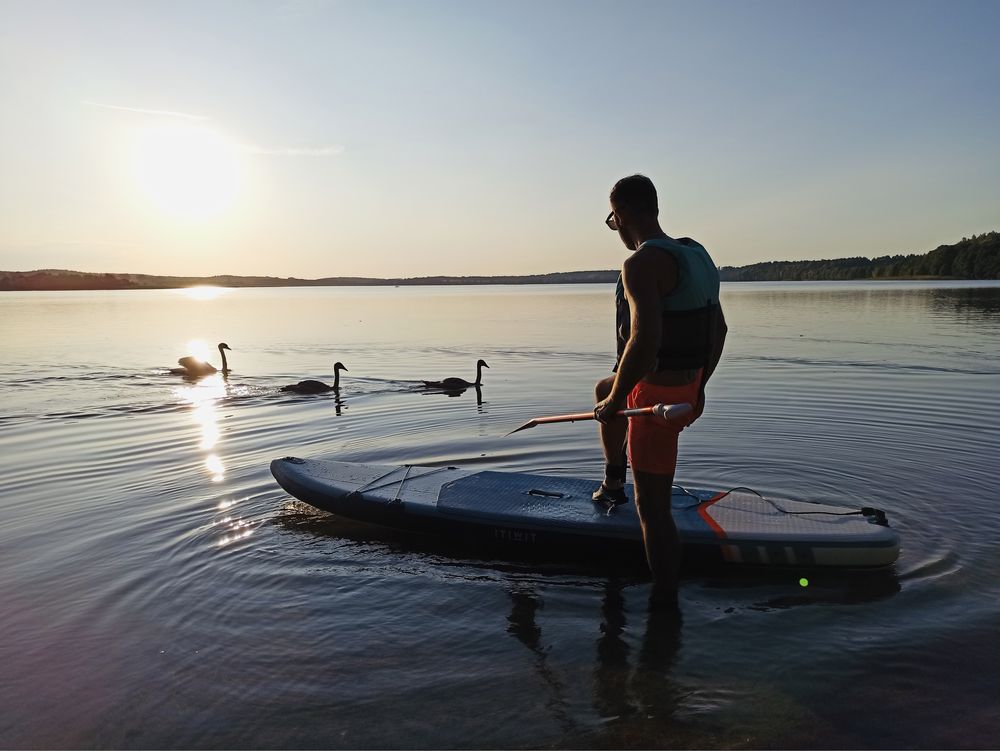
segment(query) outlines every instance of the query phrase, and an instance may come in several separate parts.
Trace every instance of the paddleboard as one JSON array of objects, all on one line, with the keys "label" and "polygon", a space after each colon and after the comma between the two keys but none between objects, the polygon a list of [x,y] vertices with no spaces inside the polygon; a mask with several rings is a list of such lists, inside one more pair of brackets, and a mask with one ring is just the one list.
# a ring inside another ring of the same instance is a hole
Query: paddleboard
[{"label": "paddleboard", "polygon": [[[567,546],[596,553],[627,546],[641,551],[642,536],[633,501],[607,511],[590,499],[597,482],[576,478],[443,467],[369,464],[285,457],[271,462],[271,474],[289,494],[317,508],[347,518],[390,527],[441,534],[461,542],[548,552]],[[893,563],[898,556],[899,538],[881,511],[792,500],[770,500],[744,488],[729,491],[673,487],[672,510],[686,557],[744,565],[814,567],[882,567]],[[633,498],[632,486],[625,487],[629,499]]]}]

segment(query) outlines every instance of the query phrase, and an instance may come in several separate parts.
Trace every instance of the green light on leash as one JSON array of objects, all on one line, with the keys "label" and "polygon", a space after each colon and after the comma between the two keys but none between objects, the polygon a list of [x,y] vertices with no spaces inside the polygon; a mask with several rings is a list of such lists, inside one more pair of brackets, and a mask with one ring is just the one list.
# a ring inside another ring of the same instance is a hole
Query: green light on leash
[{"label": "green light on leash", "polygon": [[799,583],[801,587],[808,587],[809,583],[808,579],[803,577],[799,579]]}]

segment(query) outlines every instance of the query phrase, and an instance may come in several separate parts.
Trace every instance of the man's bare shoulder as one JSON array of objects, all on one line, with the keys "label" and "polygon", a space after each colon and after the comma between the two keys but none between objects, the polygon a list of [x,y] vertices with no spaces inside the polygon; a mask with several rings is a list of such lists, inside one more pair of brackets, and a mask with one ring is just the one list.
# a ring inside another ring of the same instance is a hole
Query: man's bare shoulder
[{"label": "man's bare shoulder", "polygon": [[623,264],[623,280],[627,285],[630,281],[634,283],[643,280],[656,283],[663,294],[674,287],[677,281],[678,271],[677,263],[671,253],[665,252],[659,248],[647,245],[634,252]]}]

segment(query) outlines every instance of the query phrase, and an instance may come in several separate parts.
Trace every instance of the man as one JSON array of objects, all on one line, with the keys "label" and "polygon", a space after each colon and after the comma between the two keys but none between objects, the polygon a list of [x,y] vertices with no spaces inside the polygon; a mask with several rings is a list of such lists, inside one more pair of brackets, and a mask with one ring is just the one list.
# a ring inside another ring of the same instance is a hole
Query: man
[{"label": "man", "polygon": [[684,425],[672,425],[657,417],[620,418],[615,414],[622,409],[664,403],[690,403],[695,409],[685,425],[693,422],[704,410],[705,386],[720,360],[727,329],[719,302],[719,273],[707,250],[690,238],[671,239],[659,226],[656,189],[648,177],[635,175],[618,180],[610,194],[611,212],[606,221],[632,253],[624,263],[616,291],[618,356],[613,375],[597,383],[595,412],[605,458],[605,478],[593,499],[609,510],[627,501],[624,491],[626,439],[647,560],[654,578],[653,601],[675,602],[681,549],[671,513],[671,497],[679,433]]}]

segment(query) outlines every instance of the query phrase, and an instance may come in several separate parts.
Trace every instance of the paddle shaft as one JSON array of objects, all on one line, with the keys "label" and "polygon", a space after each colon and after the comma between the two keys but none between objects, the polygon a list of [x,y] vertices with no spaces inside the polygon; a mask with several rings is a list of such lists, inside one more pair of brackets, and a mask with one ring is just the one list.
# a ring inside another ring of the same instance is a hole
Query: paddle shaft
[{"label": "paddle shaft", "polygon": [[[537,424],[543,424],[567,422],[572,422],[584,420],[591,420],[595,419],[593,410],[592,412],[579,413],[535,418],[531,421]],[[644,415],[652,415],[654,407],[644,407],[620,410],[616,413],[616,417],[630,417]]]},{"label": "paddle shaft", "polygon": [[[651,406],[621,410],[616,413],[618,417],[658,416],[669,422],[681,417],[687,416],[693,409],[691,405],[686,403],[668,405],[659,404]],[[538,425],[579,421],[596,419],[593,412],[587,412],[534,418],[507,435]]]}]

